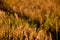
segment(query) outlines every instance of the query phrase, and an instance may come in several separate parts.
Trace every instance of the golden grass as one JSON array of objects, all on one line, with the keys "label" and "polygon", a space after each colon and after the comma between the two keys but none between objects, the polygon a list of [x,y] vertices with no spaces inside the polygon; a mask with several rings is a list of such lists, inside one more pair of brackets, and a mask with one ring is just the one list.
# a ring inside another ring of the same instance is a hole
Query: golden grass
[{"label": "golden grass", "polygon": [[[4,1],[0,1],[1,2],[4,4],[2,5],[1,3],[0,7],[0,40],[58,40],[58,32],[60,32],[59,28],[60,30],[60,5],[58,1],[60,0],[55,1],[57,0],[4,0]],[[56,35],[55,37],[53,36]]]}]

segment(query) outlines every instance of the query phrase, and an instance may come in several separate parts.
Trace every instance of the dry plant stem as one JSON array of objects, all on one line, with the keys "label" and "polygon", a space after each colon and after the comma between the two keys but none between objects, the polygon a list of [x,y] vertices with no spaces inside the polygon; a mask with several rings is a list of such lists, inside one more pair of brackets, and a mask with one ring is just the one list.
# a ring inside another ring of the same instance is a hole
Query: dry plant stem
[{"label": "dry plant stem", "polygon": [[58,40],[58,24],[56,19],[56,40]]}]

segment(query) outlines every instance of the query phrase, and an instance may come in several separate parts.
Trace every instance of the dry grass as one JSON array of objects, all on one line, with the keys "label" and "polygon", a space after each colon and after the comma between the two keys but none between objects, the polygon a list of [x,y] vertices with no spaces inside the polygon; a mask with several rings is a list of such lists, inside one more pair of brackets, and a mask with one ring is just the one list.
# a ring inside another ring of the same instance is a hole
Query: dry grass
[{"label": "dry grass", "polygon": [[57,0],[3,0],[1,1],[0,2],[0,40],[58,40],[58,32],[60,32],[60,29],[59,31],[60,27],[60,5],[59,0],[55,1]]}]

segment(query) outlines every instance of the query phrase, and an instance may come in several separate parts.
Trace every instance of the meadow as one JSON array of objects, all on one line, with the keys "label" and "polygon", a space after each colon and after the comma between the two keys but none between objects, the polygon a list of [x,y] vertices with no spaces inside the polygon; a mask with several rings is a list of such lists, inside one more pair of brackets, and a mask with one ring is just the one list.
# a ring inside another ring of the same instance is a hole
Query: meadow
[{"label": "meadow", "polygon": [[60,36],[60,0],[0,0],[0,40],[58,40]]}]

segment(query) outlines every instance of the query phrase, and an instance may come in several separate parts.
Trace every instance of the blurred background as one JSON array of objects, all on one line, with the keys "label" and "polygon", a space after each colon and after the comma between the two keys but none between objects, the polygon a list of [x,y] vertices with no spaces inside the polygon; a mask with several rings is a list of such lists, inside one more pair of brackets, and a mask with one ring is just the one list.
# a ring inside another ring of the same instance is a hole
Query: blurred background
[{"label": "blurred background", "polygon": [[0,0],[0,40],[59,40],[60,34],[60,0]]}]

